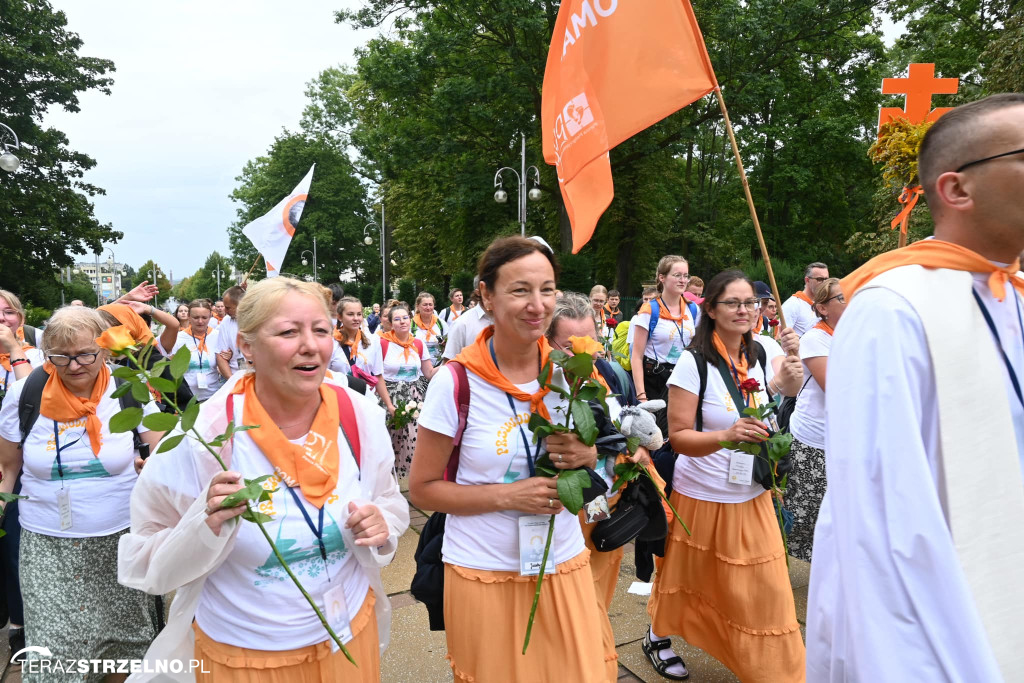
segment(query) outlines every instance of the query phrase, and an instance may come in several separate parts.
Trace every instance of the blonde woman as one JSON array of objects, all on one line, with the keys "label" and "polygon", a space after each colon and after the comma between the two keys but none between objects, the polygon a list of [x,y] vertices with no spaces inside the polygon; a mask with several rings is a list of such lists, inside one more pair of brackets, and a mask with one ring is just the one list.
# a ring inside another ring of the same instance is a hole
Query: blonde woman
[{"label": "blonde woman", "polygon": [[34,367],[41,367],[44,361],[42,352],[25,341],[24,328],[25,313],[19,298],[14,294],[6,290],[0,290],[0,406],[3,402],[4,395],[17,380],[29,375]]},{"label": "blonde woman", "polygon": [[[332,327],[326,303],[314,285],[281,277],[252,285],[238,307],[239,347],[253,369],[233,376],[201,409],[196,427],[209,439],[223,432],[228,421],[260,427],[236,434],[219,452],[231,469],[226,473],[201,445],[189,439],[151,461],[144,469],[132,501],[132,529],[120,548],[120,582],[154,593],[177,591],[167,626],[146,656],[148,666],[159,660],[203,660],[206,673],[194,673],[197,681],[263,683],[380,681],[379,658],[389,640],[390,606],[380,579],[380,568],[390,562],[408,522],[408,507],[392,474],[393,456],[384,425],[385,412],[370,399],[324,379],[332,348]],[[359,665],[354,668],[340,651],[334,652],[319,619],[289,578],[256,525],[237,518],[245,506],[220,507],[225,497],[241,488],[242,479],[274,474],[264,487],[277,490],[259,508],[272,519],[265,526],[310,595],[322,606],[328,594],[342,602],[348,648]]]},{"label": "blonde woman", "polygon": [[[107,354],[95,341],[108,326],[97,311],[84,307],[59,308],[49,321],[40,340],[48,362],[35,371],[42,384],[37,419],[22,434],[18,410],[23,391],[37,380],[30,378],[13,385],[0,412],[0,491],[10,493],[21,475],[21,493],[29,498],[17,502],[21,527],[20,582],[24,597],[25,639],[28,646],[50,648],[53,660],[140,659],[156,634],[156,607],[155,598],[117,583],[117,548],[129,525],[129,500],[138,477],[132,432],[113,433],[108,429],[111,418],[122,409],[118,399],[112,397],[116,384],[107,365]],[[37,666],[24,670],[24,681],[42,682],[54,679]],[[161,435],[138,428],[142,441],[154,447]],[[147,415],[159,411],[152,402],[144,408]]]},{"label": "blonde woman", "polygon": [[[421,338],[413,337],[410,330],[411,320],[409,309],[405,304],[396,304],[388,310],[388,320],[392,330],[381,335],[383,395],[388,412],[393,415],[400,404],[422,403],[428,383],[435,371],[426,343]],[[405,426],[390,431],[396,459],[396,468],[399,478],[407,477],[414,453],[417,435],[417,423],[415,415]]]}]

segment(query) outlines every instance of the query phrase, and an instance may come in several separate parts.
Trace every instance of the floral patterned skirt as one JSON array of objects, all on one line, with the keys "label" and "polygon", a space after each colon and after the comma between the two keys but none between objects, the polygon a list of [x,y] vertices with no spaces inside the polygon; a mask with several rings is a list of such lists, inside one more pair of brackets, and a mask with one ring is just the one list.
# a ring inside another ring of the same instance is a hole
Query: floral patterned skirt
[{"label": "floral patterned skirt", "polygon": [[785,505],[794,515],[793,529],[788,535],[788,547],[791,555],[805,561],[811,562],[814,531],[819,510],[826,488],[825,452],[794,439],[791,450],[794,467],[788,478]]},{"label": "floral patterned skirt", "polygon": [[[397,430],[389,428],[395,457],[396,472],[399,479],[407,477],[415,449],[417,428],[417,420],[412,420],[404,427]],[[401,402],[415,401],[421,403],[425,395],[428,382],[424,376],[412,382],[398,381],[386,381],[386,385],[392,404],[396,406]]]},{"label": "floral patterned skirt", "polygon": [[[101,537],[63,538],[39,534],[22,529],[20,552],[20,578],[24,601],[26,645],[50,648],[52,655],[51,660],[90,659],[142,659],[155,636],[157,615],[155,597],[121,585],[117,580],[117,555],[119,539],[127,530]],[[53,681],[52,673],[37,665],[35,674],[24,669],[22,680],[28,682]],[[104,674],[76,674],[61,675],[60,681],[102,681]],[[39,658],[38,654],[29,652],[27,658]]]}]

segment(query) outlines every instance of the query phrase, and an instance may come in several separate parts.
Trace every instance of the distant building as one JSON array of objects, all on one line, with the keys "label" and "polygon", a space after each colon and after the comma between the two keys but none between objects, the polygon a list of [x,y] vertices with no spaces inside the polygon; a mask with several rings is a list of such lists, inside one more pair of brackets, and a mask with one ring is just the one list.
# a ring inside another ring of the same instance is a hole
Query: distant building
[{"label": "distant building", "polygon": [[122,276],[124,268],[124,264],[114,262],[110,257],[105,261],[100,261],[97,268],[97,262],[82,262],[76,263],[75,272],[85,274],[89,279],[94,291],[98,291],[104,303],[114,300],[120,297],[122,293]]}]

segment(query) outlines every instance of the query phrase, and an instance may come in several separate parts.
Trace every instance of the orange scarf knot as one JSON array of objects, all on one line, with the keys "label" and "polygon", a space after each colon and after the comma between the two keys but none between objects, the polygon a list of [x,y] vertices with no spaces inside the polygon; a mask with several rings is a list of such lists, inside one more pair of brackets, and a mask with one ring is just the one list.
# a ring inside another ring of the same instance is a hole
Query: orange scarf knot
[{"label": "orange scarf knot", "polygon": [[255,374],[249,372],[234,388],[232,394],[244,394],[243,424],[259,426],[245,432],[274,467],[276,473],[288,487],[299,486],[304,497],[317,508],[322,508],[337,486],[339,475],[339,452],[337,440],[340,418],[337,397],[333,390],[323,383],[319,388],[320,402],[304,444],[293,444],[283,433],[260,403],[255,386]]},{"label": "orange scarf knot", "polygon": [[434,314],[432,314],[429,324],[423,322],[419,313],[414,314],[413,321],[417,328],[423,330],[426,334],[426,340],[429,342],[433,340],[437,335],[433,334],[433,329],[437,323],[438,317]]},{"label": "orange scarf knot", "polygon": [[753,392],[749,392],[743,389],[744,384],[748,378],[748,372],[749,368],[746,354],[744,352],[744,345],[742,341],[738,357],[734,359],[731,355],[717,331],[714,331],[712,338],[713,346],[723,360],[729,362],[734,374],[734,378],[738,387],[746,399],[749,399]]},{"label": "orange scarf knot", "polygon": [[[410,334],[409,340],[403,341],[398,338],[396,333],[392,329],[392,331],[382,333],[380,338],[385,339],[402,347],[403,351],[403,361],[407,361],[411,351],[416,349],[414,336],[413,338]],[[418,350],[417,352],[417,359],[418,357]]]},{"label": "orange scarf knot", "polygon": [[[490,326],[480,333],[475,342],[462,350],[455,360],[493,386],[520,401],[529,402],[531,412],[536,413],[550,421],[551,417],[543,398],[551,391],[546,387],[541,387],[532,394],[526,393],[506,378],[495,364],[488,347],[490,339],[494,336],[494,327]],[[536,341],[540,355],[540,364],[542,368],[548,362],[551,348],[545,336],[542,336]]]},{"label": "orange scarf knot", "polygon": [[100,371],[94,383],[90,396],[85,398],[74,395],[64,384],[52,363],[48,361],[43,366],[50,377],[44,386],[40,404],[40,414],[58,422],[69,422],[86,417],[86,430],[94,456],[98,457],[102,446],[102,423],[95,413],[108,387],[111,375],[109,369],[98,356],[95,362],[101,363]]}]

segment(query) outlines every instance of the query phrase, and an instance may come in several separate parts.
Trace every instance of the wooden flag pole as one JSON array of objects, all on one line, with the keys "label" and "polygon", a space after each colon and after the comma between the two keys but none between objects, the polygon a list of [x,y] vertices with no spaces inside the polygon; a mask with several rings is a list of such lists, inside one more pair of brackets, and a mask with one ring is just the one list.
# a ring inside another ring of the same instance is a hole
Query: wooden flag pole
[{"label": "wooden flag pole", "polygon": [[714,91],[723,115],[728,135],[734,154],[746,199],[764,261],[765,261],[770,286],[778,304],[777,308],[781,327],[786,328],[786,322],[782,311],[781,298],[775,279],[767,248],[765,243],[754,204],[734,133],[724,100],[717,84]]},{"label": "wooden flag pole", "polygon": [[240,286],[245,284],[248,278],[251,274],[255,268],[259,261],[262,256],[259,252],[256,259],[255,259],[253,264],[243,279],[242,283],[240,283]]},{"label": "wooden flag pole", "polygon": [[904,248],[907,244],[907,233],[905,230],[901,229],[898,242],[898,248]]}]

